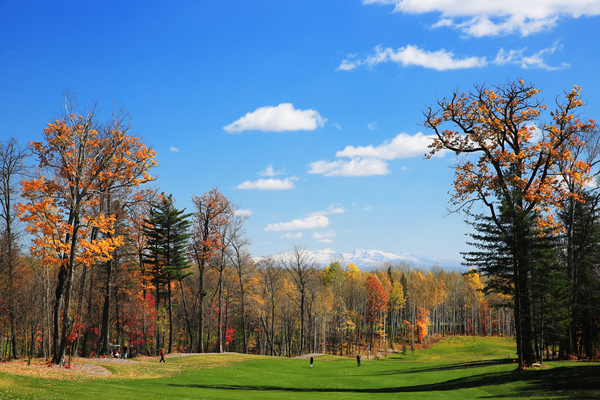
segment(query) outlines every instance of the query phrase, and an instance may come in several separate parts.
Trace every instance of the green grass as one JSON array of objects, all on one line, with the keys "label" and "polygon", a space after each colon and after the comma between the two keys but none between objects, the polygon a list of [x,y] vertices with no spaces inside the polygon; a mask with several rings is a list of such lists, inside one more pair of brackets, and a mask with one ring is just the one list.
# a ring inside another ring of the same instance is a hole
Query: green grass
[{"label": "green grass", "polygon": [[167,364],[159,364],[157,358],[134,364],[102,364],[113,373],[109,376],[93,376],[52,371],[51,376],[39,376],[0,371],[0,399],[20,398],[161,399],[182,399],[186,398],[209,399],[334,399],[345,398],[366,399],[370,398],[435,399],[502,399],[513,398],[558,399],[600,399],[600,363],[570,362],[549,362],[541,369],[516,372],[514,341],[500,338],[458,338],[442,340],[432,348],[404,356],[396,355],[379,360],[363,360],[362,367],[358,368],[354,359],[331,356],[315,357],[314,369],[309,369],[309,359],[291,359],[231,354],[167,358]]}]

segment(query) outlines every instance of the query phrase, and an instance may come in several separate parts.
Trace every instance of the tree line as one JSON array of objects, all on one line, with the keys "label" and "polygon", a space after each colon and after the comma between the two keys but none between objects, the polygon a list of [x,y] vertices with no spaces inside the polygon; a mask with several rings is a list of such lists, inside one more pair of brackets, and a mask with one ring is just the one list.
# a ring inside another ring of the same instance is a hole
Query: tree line
[{"label": "tree line", "polygon": [[[546,108],[539,99],[539,90],[519,80],[495,87],[477,86],[467,94],[454,93],[426,110],[424,124],[435,132],[431,155],[448,149],[458,154],[452,204],[473,225],[472,250],[464,255],[468,273],[387,263],[365,272],[339,258],[324,266],[316,264],[308,250],[297,246],[284,253],[255,259],[248,250],[250,243],[239,208],[216,188],[192,198],[193,210],[178,209],[172,195],[161,193],[153,185],[154,151],[129,133],[128,115],[116,109],[108,122],[100,123],[94,106],[80,116],[66,100],[64,117],[47,125],[42,140],[23,148],[13,139],[0,144],[1,263],[0,268],[0,357],[45,357],[60,365],[68,355],[105,355],[118,346],[135,347],[137,354],[157,354],[163,347],[168,352],[237,352],[286,356],[320,351],[343,355],[394,348],[405,350],[446,334],[515,336],[521,367],[547,356],[596,358],[600,336],[600,292],[598,194],[595,182],[599,143],[594,121],[580,121],[574,111],[583,105],[577,88],[567,93],[545,125],[539,120]],[[22,238],[28,234],[32,245],[27,249]],[[37,168],[25,166],[33,157]],[[475,213],[473,204],[484,206]]]}]

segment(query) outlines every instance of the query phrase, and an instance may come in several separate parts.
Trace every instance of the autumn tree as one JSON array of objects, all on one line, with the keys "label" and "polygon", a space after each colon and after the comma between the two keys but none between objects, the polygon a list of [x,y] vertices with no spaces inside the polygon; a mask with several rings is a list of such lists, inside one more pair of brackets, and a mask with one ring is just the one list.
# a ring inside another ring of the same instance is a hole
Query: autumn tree
[{"label": "autumn tree", "polygon": [[422,343],[423,340],[427,337],[428,331],[428,326],[430,321],[429,318],[430,312],[426,309],[422,307],[418,309],[416,322],[414,327],[417,338],[418,343]]},{"label": "autumn tree", "polygon": [[204,301],[207,295],[205,288],[205,274],[212,258],[218,254],[219,250],[223,247],[223,243],[220,228],[228,223],[228,218],[232,213],[232,209],[229,199],[215,188],[201,197],[195,196],[191,197],[195,208],[192,218],[192,235],[189,247],[189,252],[198,269],[198,278],[199,286],[198,291],[200,304],[198,317],[199,321],[199,333],[198,352],[203,352],[204,322]]},{"label": "autumn tree", "polygon": [[402,275],[398,270],[394,270],[391,265],[388,265],[386,272],[391,286],[388,295],[388,306],[390,333],[390,340],[394,341],[397,334],[398,326],[402,321],[400,313],[406,301],[403,286],[401,281]]},{"label": "autumn tree", "polygon": [[[445,150],[454,151],[458,156],[451,204],[458,210],[469,212],[470,206],[476,202],[483,204],[495,224],[502,230],[506,228],[499,220],[499,208],[501,204],[520,218],[531,218],[537,228],[561,229],[554,219],[554,212],[568,196],[579,201],[580,196],[567,190],[559,177],[558,163],[573,158],[572,148],[582,146],[581,133],[591,131],[595,128],[593,121],[583,122],[576,117],[575,112],[582,104],[578,87],[567,93],[564,102],[558,102],[556,111],[550,113],[552,121],[545,124],[540,122],[541,115],[547,108],[539,98],[540,90],[519,80],[499,86],[476,85],[471,92],[460,94],[457,90],[449,97],[438,101],[436,106],[428,108],[424,113],[424,125],[434,131],[435,135],[429,156]],[[513,253],[513,282],[515,289],[515,312],[520,365],[530,365],[533,361],[531,313],[528,279],[531,269],[527,255],[525,238],[515,237]],[[589,167],[586,162],[574,160],[569,174],[577,184],[584,184]]]},{"label": "autumn tree", "polygon": [[27,150],[21,148],[15,139],[11,138],[8,142],[0,142],[0,253],[2,257],[0,264],[0,271],[7,274],[7,287],[5,292],[9,318],[9,332],[11,346],[10,357],[15,359],[19,358],[16,329],[16,307],[17,303],[16,294],[15,277],[17,260],[16,255],[17,248],[16,243],[17,236],[15,228],[16,213],[14,212],[13,207],[19,195],[19,191],[17,183],[20,178],[24,177],[27,169],[24,162],[28,155]]},{"label": "autumn tree", "polygon": [[[343,294],[345,273],[341,261],[336,260],[333,261],[323,269],[323,279],[326,286],[331,289],[332,303],[332,308],[331,312],[333,317],[333,322],[335,329],[339,347],[339,355],[342,356],[343,346],[343,336],[344,332],[343,327],[347,320],[347,318]],[[334,342],[334,349],[336,346]]]},{"label": "autumn tree", "polygon": [[[98,124],[95,108],[90,109],[85,115],[76,115],[72,102],[65,102],[66,116],[49,124],[44,131],[44,142],[31,142],[32,153],[38,158],[40,173],[36,178],[22,180],[22,189],[26,202],[18,205],[20,219],[29,223],[27,229],[34,237],[31,252],[45,263],[59,264],[54,311],[53,362],[63,364],[69,335],[71,331],[71,302],[74,271],[77,266],[89,267],[94,261],[110,259],[113,250],[123,242],[121,237],[113,235],[115,218],[105,213],[98,207],[103,194],[117,188],[137,186],[153,179],[147,172],[154,164],[154,151],[146,146],[136,137],[127,135],[129,127],[122,113],[113,113],[113,119],[105,124]],[[89,240],[92,229],[97,229],[99,234],[97,238]]]},{"label": "autumn tree", "polygon": [[379,314],[387,312],[388,304],[388,294],[383,287],[379,279],[376,275],[369,275],[364,284],[367,290],[368,302],[367,320],[370,324],[371,329],[371,342],[373,341],[374,327],[379,321]]}]

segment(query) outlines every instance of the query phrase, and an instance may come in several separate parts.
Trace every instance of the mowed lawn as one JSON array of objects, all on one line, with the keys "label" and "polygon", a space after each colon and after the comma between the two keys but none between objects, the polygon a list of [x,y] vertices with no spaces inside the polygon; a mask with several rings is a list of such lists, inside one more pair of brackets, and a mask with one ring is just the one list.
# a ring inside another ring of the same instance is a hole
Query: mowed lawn
[{"label": "mowed lawn", "polygon": [[22,367],[20,372],[5,368],[0,369],[0,399],[67,398],[104,399],[247,399],[337,399],[344,398],[367,399],[371,398],[434,399],[495,399],[518,398],[561,399],[600,399],[600,363],[578,362],[548,362],[543,368],[517,372],[514,361],[515,351],[514,341],[502,338],[451,337],[441,341],[432,348],[405,355],[389,355],[383,360],[366,360],[364,354],[361,368],[357,368],[355,359],[328,355],[315,357],[314,369],[310,369],[308,359],[291,359],[233,354],[168,357],[166,363],[159,364],[157,359],[143,358],[137,363],[120,364],[96,362],[111,371],[112,375],[92,375],[46,369]]}]

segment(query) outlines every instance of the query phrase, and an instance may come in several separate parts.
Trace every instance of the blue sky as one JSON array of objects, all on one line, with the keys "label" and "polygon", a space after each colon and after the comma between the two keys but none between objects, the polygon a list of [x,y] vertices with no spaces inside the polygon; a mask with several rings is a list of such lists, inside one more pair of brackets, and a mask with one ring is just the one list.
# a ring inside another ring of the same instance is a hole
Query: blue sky
[{"label": "blue sky", "polygon": [[250,216],[246,226],[253,256],[276,254],[299,244],[311,250],[330,248],[338,252],[371,249],[425,254],[459,260],[461,251],[467,251],[467,226],[460,215],[446,213],[453,176],[451,154],[424,161],[429,132],[421,126],[423,109],[456,88],[467,91],[475,84],[497,84],[521,78],[541,88],[548,104],[574,85],[582,85],[582,96],[588,103],[582,115],[595,120],[600,113],[600,80],[598,74],[600,47],[600,1],[569,0],[541,1],[422,0],[184,1],[56,1],[0,0],[0,141],[15,136],[21,144],[40,139],[45,125],[59,115],[64,90],[76,93],[80,109],[97,100],[103,118],[110,114],[113,102],[131,113],[133,132],[157,151],[156,184],[167,193],[172,193],[179,207],[191,209],[191,198],[217,187]]}]

